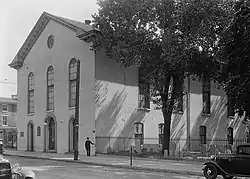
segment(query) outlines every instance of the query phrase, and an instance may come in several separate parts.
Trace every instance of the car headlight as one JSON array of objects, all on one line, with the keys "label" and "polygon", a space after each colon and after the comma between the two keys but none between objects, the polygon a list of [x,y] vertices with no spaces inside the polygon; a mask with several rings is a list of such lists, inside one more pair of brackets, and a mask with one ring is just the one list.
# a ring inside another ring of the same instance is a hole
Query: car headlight
[{"label": "car headlight", "polygon": [[215,160],[217,158],[213,155],[211,155],[210,159],[213,160]]}]

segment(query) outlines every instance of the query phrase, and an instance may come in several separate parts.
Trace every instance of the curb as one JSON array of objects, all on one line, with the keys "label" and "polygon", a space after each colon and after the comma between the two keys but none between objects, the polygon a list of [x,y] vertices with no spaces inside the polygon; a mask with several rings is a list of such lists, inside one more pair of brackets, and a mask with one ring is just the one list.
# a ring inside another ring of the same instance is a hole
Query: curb
[{"label": "curb", "polygon": [[202,176],[203,176],[202,172],[196,172],[177,170],[164,169],[154,168],[148,168],[135,166],[119,165],[112,164],[98,163],[90,162],[80,161],[61,159],[57,159],[42,157],[31,156],[12,154],[2,154],[5,156],[12,156],[26,158],[35,159],[48,160],[64,162],[75,163],[80,163],[90,165],[102,166],[116,168],[130,169],[138,171],[155,172],[168,173],[172,173],[184,175]]}]

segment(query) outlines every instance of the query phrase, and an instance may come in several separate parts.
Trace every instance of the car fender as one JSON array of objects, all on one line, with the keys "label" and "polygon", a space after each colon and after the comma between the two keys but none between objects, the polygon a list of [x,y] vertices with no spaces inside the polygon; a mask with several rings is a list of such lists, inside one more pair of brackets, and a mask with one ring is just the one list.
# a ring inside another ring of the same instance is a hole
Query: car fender
[{"label": "car fender", "polygon": [[204,165],[203,169],[204,171],[204,167],[209,164],[211,164],[215,166],[222,172],[226,174],[230,174],[227,172],[219,166],[216,162],[211,161],[209,162],[204,163]]},{"label": "car fender", "polygon": [[23,178],[29,177],[33,179],[35,179],[35,174],[32,170],[24,168],[26,169],[23,169],[22,167],[22,169],[19,173],[23,175],[25,177]]}]

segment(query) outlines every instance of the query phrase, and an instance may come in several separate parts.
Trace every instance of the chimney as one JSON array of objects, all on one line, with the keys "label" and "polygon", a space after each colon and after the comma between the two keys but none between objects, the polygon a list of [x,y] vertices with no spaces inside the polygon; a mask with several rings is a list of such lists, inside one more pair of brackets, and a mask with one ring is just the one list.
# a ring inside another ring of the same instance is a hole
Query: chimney
[{"label": "chimney", "polygon": [[91,24],[91,20],[85,20],[85,24],[90,25]]}]

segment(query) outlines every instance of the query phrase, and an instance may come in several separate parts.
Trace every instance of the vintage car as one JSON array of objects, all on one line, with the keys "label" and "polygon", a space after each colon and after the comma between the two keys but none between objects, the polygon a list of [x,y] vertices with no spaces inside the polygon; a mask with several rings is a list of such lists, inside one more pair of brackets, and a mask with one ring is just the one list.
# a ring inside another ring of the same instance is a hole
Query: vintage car
[{"label": "vintage car", "polygon": [[225,179],[231,179],[235,177],[250,177],[250,168],[249,170],[250,162],[250,144],[243,144],[245,145],[241,145],[237,146],[236,151],[234,154],[221,155],[215,156],[211,156],[211,161],[205,163],[203,169],[203,173],[206,179],[213,179],[217,178],[218,175],[223,175],[221,176]]},{"label": "vintage car", "polygon": [[32,170],[24,169],[15,161],[11,161],[7,159],[0,156],[0,179],[35,179],[35,174]]}]

